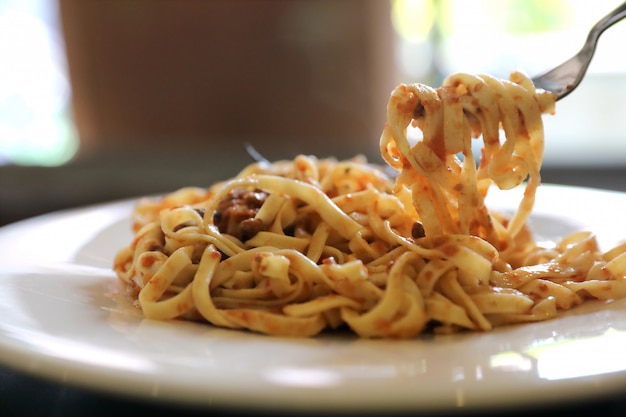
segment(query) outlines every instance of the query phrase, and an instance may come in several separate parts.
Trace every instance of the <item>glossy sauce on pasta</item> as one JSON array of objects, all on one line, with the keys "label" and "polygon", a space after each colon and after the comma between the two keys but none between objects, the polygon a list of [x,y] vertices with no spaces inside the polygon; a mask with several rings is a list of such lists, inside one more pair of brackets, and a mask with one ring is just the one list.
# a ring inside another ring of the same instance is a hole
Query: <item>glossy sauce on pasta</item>
[{"label": "glossy sauce on pasta", "polygon": [[[388,119],[379,142],[382,157],[398,174],[392,177],[360,157],[342,161],[298,155],[293,160],[251,164],[233,178],[206,189],[187,187],[157,199],[140,199],[133,213],[134,240],[117,254],[113,268],[147,318],[198,320],[217,326],[283,336],[309,337],[328,329],[345,328],[362,337],[411,338],[425,331],[452,332],[463,330],[488,331],[495,326],[548,319],[591,298],[605,300],[626,297],[626,243],[602,253],[592,232],[583,231],[567,236],[553,247],[539,247],[525,224],[533,208],[543,154],[542,113],[554,113],[554,95],[536,88],[522,73],[513,73],[508,81],[484,75],[453,74],[437,89],[419,84],[398,86],[392,93],[388,105]],[[489,210],[484,200],[493,185],[503,189],[525,186],[525,192],[514,215],[509,218]],[[424,137],[412,143],[406,136],[410,124],[420,129]],[[472,141],[483,140],[480,158],[474,158]]]}]

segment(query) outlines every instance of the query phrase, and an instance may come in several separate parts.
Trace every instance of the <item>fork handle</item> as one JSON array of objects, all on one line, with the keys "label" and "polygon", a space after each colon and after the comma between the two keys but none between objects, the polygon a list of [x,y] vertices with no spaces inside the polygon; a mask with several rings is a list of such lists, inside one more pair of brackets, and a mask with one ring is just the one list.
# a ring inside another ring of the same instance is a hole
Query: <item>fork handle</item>
[{"label": "fork handle", "polygon": [[597,40],[604,31],[614,24],[626,17],[626,2],[623,3],[600,20],[593,26],[587,38],[587,42],[596,42]]}]

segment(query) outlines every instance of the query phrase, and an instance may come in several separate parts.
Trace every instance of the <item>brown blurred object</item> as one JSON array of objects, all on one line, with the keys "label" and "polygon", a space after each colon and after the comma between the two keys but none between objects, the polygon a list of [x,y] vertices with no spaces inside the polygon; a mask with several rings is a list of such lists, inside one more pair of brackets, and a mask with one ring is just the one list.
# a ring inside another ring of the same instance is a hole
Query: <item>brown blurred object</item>
[{"label": "brown blurred object", "polygon": [[393,40],[388,1],[368,0],[216,0],[171,0],[60,0],[60,9],[72,84],[75,121],[81,140],[81,155],[134,150],[174,149],[195,152],[240,149],[244,153],[243,143],[248,142],[269,159],[291,157],[298,153],[345,156],[363,153],[374,158],[378,156],[378,139],[386,117],[386,101],[394,85]]}]

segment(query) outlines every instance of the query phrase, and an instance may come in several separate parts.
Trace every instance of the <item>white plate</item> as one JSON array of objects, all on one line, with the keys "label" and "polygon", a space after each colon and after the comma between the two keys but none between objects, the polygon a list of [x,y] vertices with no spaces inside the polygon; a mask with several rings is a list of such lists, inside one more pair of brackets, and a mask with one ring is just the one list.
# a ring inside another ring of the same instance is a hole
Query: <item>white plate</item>
[{"label": "white plate", "polygon": [[[183,322],[156,322],[143,319],[118,292],[118,283],[110,268],[115,251],[131,240],[128,218],[133,201],[125,201],[49,214],[0,228],[0,362],[18,370],[103,391],[201,406],[246,407],[281,410],[338,411],[407,411],[477,409],[589,399],[621,391],[626,383],[626,301],[587,304],[553,321],[506,327],[485,334],[470,333],[441,337],[425,336],[417,340],[362,340],[344,335],[325,336],[305,340],[271,337]],[[625,237],[623,215],[626,204],[626,194],[586,189],[544,185],[540,188],[531,225],[542,238],[556,238],[574,230],[590,229],[596,232],[605,250]],[[511,194],[493,193],[490,198],[492,206],[511,209],[517,205],[518,190]]]}]

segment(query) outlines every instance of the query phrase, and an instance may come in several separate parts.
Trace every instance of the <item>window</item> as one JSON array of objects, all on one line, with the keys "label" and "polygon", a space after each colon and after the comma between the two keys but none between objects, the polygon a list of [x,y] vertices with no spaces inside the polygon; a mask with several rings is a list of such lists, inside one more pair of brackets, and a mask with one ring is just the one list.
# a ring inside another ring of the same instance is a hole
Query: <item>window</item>
[{"label": "window", "polygon": [[0,66],[0,164],[12,163],[30,165],[56,165],[64,163],[74,155],[78,142],[70,116],[70,86],[65,66],[63,45],[59,35],[55,2],[44,0],[0,0],[0,55],[2,62]]}]

